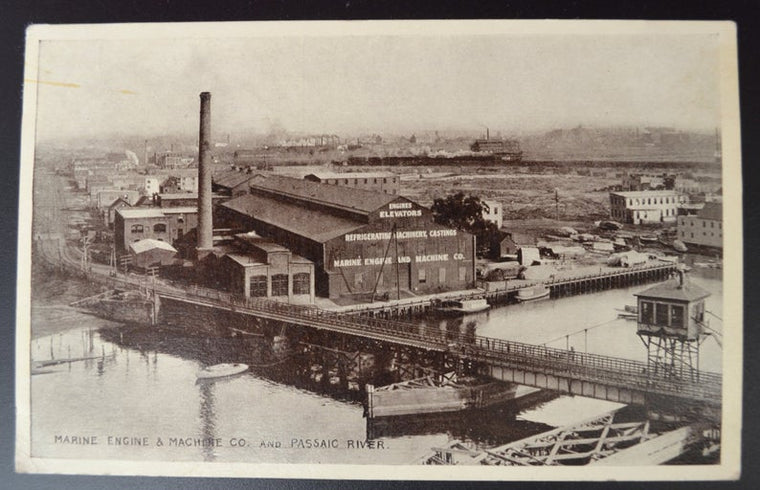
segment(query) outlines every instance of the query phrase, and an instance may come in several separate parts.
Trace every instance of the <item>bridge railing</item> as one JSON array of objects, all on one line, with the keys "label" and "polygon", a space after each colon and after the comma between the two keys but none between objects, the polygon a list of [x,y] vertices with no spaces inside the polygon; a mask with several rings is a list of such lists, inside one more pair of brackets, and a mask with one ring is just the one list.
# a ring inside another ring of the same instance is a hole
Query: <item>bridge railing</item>
[{"label": "bridge railing", "polygon": [[199,287],[190,287],[184,294],[159,286],[154,289],[163,295],[182,299],[185,295],[199,297],[226,308],[244,308],[274,314],[287,321],[302,320],[311,325],[373,335],[395,342],[406,340],[440,350],[446,350],[466,358],[561,374],[571,374],[576,378],[602,382],[666,394],[679,394],[693,398],[720,399],[722,377],[719,373],[700,372],[698,380],[664,378],[661,373],[647,372],[647,365],[641,362],[609,356],[571,351],[543,346],[474,335],[430,326],[397,321],[364,317],[353,319],[337,313],[325,311],[312,306],[286,304],[262,298],[248,298],[216,290]]}]

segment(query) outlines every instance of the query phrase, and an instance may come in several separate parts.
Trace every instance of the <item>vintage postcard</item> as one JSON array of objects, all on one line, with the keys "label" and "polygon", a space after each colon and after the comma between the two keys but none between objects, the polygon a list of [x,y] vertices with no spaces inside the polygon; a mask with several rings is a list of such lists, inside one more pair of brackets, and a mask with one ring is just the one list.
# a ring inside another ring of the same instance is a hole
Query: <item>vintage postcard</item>
[{"label": "vintage postcard", "polygon": [[16,467],[19,472],[307,478],[519,480],[735,479],[740,475],[742,300],[741,180],[736,27],[728,22],[512,21],[374,21],[32,26],[27,30],[19,218]]}]

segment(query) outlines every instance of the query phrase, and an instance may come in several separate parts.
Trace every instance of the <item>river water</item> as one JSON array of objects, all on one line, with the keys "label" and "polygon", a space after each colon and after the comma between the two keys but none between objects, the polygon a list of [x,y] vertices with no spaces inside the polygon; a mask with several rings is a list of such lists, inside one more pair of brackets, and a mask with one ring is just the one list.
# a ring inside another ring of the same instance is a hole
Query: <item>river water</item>
[{"label": "river water", "polygon": [[[358,401],[326,395],[299,385],[278,382],[277,366],[264,365],[237,377],[198,384],[195,375],[200,368],[216,362],[246,362],[256,365],[258,352],[256,345],[239,339],[220,338],[170,329],[120,325],[73,311],[64,306],[76,296],[76,286],[61,280],[52,280],[33,297],[32,322],[42,327],[54,324],[57,333],[35,337],[31,344],[31,360],[101,356],[93,359],[48,367],[49,373],[31,376],[32,452],[34,457],[272,463],[410,464],[433,448],[458,438],[479,447],[493,447],[599,414],[621,405],[579,397],[540,396],[516,407],[508,405],[472,413],[400,418],[369,426]],[[580,296],[502,307],[463,319],[465,323],[475,322],[476,334],[610,355],[645,361],[647,352],[635,333],[635,322],[618,319],[615,309],[634,302],[633,293],[651,286],[647,285]],[[706,306],[713,315],[710,326],[721,331],[722,281],[692,271],[690,280],[713,293]],[[711,371],[721,371],[721,350],[714,338],[702,343],[700,368]],[[367,447],[368,435],[374,442]]]}]

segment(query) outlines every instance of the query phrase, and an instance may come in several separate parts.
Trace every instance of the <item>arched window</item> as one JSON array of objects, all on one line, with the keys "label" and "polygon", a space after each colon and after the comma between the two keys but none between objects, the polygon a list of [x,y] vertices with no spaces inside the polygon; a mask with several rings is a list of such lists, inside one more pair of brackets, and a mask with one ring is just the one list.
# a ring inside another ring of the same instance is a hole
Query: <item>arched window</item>
[{"label": "arched window", "polygon": [[167,228],[166,224],[160,223],[158,223],[153,226],[153,232],[156,233],[164,233],[166,232]]},{"label": "arched window", "polygon": [[142,233],[144,232],[144,228],[142,224],[135,224],[131,226],[131,233]]}]

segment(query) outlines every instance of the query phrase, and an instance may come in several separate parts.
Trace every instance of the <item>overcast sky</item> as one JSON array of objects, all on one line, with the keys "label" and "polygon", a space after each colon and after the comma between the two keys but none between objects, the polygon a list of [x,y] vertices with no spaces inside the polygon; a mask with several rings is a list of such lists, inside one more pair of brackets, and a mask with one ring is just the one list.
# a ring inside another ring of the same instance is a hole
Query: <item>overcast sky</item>
[{"label": "overcast sky", "polygon": [[720,121],[717,37],[703,34],[679,35],[588,35],[559,36],[539,35],[426,36],[393,36],[221,38],[157,40],[43,41],[40,46],[38,72],[38,86],[38,136],[42,138],[113,133],[154,136],[169,132],[197,133],[200,91],[212,92],[212,123],[215,135],[247,128],[261,133],[275,126],[298,132],[352,134],[363,132],[400,133],[423,130],[463,129],[480,130],[486,125],[509,134],[573,126],[656,125],[712,131]]}]

